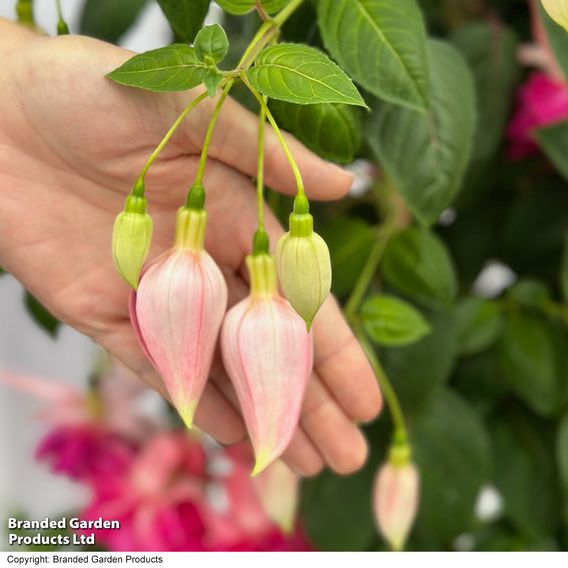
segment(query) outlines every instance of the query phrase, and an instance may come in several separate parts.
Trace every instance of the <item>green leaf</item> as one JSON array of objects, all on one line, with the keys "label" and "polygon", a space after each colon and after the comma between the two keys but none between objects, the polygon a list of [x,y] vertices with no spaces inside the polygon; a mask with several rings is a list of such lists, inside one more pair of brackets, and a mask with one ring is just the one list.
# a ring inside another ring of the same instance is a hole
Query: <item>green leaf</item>
[{"label": "green leaf", "polygon": [[213,69],[209,69],[206,73],[203,78],[203,82],[208,92],[209,96],[214,97],[220,84],[224,78],[223,74],[220,73]]},{"label": "green leaf", "polygon": [[501,22],[497,24],[491,23],[479,22],[462,27],[452,35],[452,41],[467,61],[473,74],[477,96],[478,125],[473,148],[472,160],[489,160],[495,155],[501,143],[504,129],[509,115],[513,94],[519,75],[519,66],[517,60],[518,41],[512,29]]},{"label": "green leaf", "polygon": [[147,2],[147,0],[122,0],[118,2],[115,0],[87,0],[84,5],[81,17],[80,26],[80,33],[86,35],[110,42],[116,43],[133,24]]},{"label": "green leaf", "polygon": [[524,278],[517,282],[507,290],[507,298],[523,306],[543,309],[551,299],[549,287],[544,282],[534,279]]},{"label": "green leaf", "polygon": [[192,88],[201,83],[207,70],[206,66],[197,58],[194,48],[183,44],[175,44],[150,51],[134,56],[109,74],[108,77],[120,84],[136,87],[152,91],[180,91]]},{"label": "green leaf", "polygon": [[538,15],[543,24],[545,33],[553,53],[555,61],[560,67],[566,79],[568,79],[568,33],[549,16],[539,1],[537,3]]},{"label": "green leaf", "polygon": [[386,103],[380,104],[373,113],[366,135],[370,147],[417,219],[424,224],[430,224],[436,221],[443,210],[450,205],[460,189],[463,175],[469,160],[475,128],[475,92],[470,72],[459,53],[448,44],[438,41],[430,41],[429,46],[431,77],[431,109],[426,113],[421,113]]},{"label": "green leaf", "polygon": [[506,518],[513,522],[517,529],[532,537],[549,535],[554,530],[559,518],[559,502],[561,498],[557,474],[555,470],[553,437],[549,427],[525,412],[513,408],[513,412],[505,414],[501,412],[501,418],[490,425],[492,436],[495,484],[504,499],[504,511]]},{"label": "green leaf", "polygon": [[345,297],[351,292],[368,258],[375,239],[375,232],[369,224],[358,218],[345,216],[337,218],[321,227],[321,233],[328,245],[330,252],[333,276],[332,283],[332,290],[338,297]]},{"label": "green leaf", "polygon": [[333,103],[342,103],[366,107],[365,102],[347,75],[322,52],[314,48],[298,44],[280,44],[266,49],[257,57],[254,67],[248,69],[248,77],[252,85],[263,94],[271,98],[298,104]]},{"label": "green leaf", "polygon": [[209,8],[210,0],[157,0],[173,31],[180,38],[189,43],[193,42],[207,15]]},{"label": "green leaf", "polygon": [[301,519],[310,540],[319,550],[338,551],[356,551],[367,550],[374,540],[376,532],[373,521],[370,496],[372,491],[374,473],[376,465],[374,459],[372,464],[367,464],[361,471],[346,477],[339,476],[327,470],[316,478],[304,480],[302,488]]},{"label": "green leaf", "polygon": [[426,33],[423,18],[415,0],[380,1],[374,0],[320,0],[318,7],[318,22],[326,48],[340,65],[359,83],[375,96],[394,103],[421,110],[427,109],[430,105],[430,92],[428,86],[428,63],[426,55]]},{"label": "green leaf", "polygon": [[419,341],[410,345],[402,347],[390,347],[382,350],[380,356],[387,375],[390,379],[400,400],[405,412],[413,411],[424,406],[435,391],[449,379],[457,356],[457,336],[453,314],[442,311],[424,313],[431,332]]},{"label": "green leaf", "polygon": [[419,548],[440,550],[440,546],[445,548],[455,537],[471,528],[474,522],[474,508],[479,491],[488,478],[490,461],[489,437],[478,415],[470,405],[456,393],[446,389],[438,391],[418,417],[411,420],[410,429],[415,460],[419,468],[421,477],[421,499],[415,533]]},{"label": "green leaf", "polygon": [[[566,180],[568,180],[568,164],[566,158],[568,150],[568,121],[563,121],[558,123],[543,127],[535,130],[534,133],[541,149],[552,163],[560,175]],[[567,32],[563,31],[564,34],[568,36]]]},{"label": "green leaf", "polygon": [[355,158],[361,144],[361,124],[359,112],[350,106],[326,103],[322,104],[303,105],[288,103],[282,101],[270,100],[270,107],[280,126],[292,133],[307,147],[326,159],[340,163],[351,163]]},{"label": "green leaf", "polygon": [[[216,0],[218,5],[225,11],[231,14],[238,15],[243,15],[255,9],[256,4],[256,0]],[[273,14],[279,11],[287,5],[290,0],[262,0],[261,4],[269,14]]]},{"label": "green leaf", "polygon": [[378,295],[368,298],[362,305],[360,316],[367,334],[376,344],[388,346],[402,346],[414,343],[430,333],[431,328],[419,311],[410,304],[395,297],[382,295]]},{"label": "green leaf", "polygon": [[568,231],[565,238],[561,267],[561,288],[563,296],[565,302],[568,302]]},{"label": "green leaf", "polygon": [[218,23],[205,27],[200,30],[197,35],[194,43],[195,53],[199,60],[205,63],[217,64],[225,58],[228,52],[229,44],[227,36],[222,27]]},{"label": "green leaf", "polygon": [[391,240],[386,248],[381,268],[381,273],[388,284],[406,296],[424,305],[431,306],[450,306],[454,300],[457,292],[456,277],[452,261],[444,244],[435,234],[426,229],[415,227],[411,227],[395,235]]},{"label": "green leaf", "polygon": [[564,490],[568,495],[568,412],[561,418],[558,427],[556,446],[556,452],[559,469]]},{"label": "green leaf", "polygon": [[28,312],[37,324],[52,337],[56,337],[60,324],[60,323],[36,298],[27,292],[25,294],[25,305]]},{"label": "green leaf", "polygon": [[458,334],[459,351],[461,355],[474,355],[492,346],[500,337],[504,328],[504,319],[499,309],[495,303],[485,299],[474,297],[469,297],[461,301],[456,308],[456,318]]},{"label": "green leaf", "polygon": [[513,312],[508,315],[505,332],[499,345],[501,368],[501,375],[516,395],[520,398],[536,413],[543,416],[556,415],[566,400],[567,389],[566,370],[561,359],[566,343],[566,331],[554,326],[546,320],[539,317],[519,312]]}]

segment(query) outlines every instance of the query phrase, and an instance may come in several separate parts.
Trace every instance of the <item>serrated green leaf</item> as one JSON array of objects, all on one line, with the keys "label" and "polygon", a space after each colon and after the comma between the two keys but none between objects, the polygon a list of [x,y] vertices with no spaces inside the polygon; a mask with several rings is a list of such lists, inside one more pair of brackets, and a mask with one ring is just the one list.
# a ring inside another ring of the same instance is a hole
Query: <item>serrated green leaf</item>
[{"label": "serrated green leaf", "polygon": [[320,232],[328,245],[330,252],[333,273],[332,286],[333,293],[341,297],[345,297],[350,293],[358,278],[360,273],[364,266],[373,245],[376,233],[368,223],[358,218],[345,216],[337,218],[323,225]]},{"label": "serrated green leaf", "polygon": [[537,414],[544,416],[553,416],[560,410],[566,399],[568,384],[565,366],[561,359],[566,342],[566,331],[554,326],[548,321],[540,317],[518,312],[513,312],[508,315],[504,334],[499,344],[501,375],[515,394],[521,399]]},{"label": "serrated green leaf", "polygon": [[[566,180],[568,180],[568,164],[566,158],[568,150],[568,121],[563,121],[558,123],[543,127],[535,130],[534,134],[542,151],[552,163],[560,175]],[[566,32],[562,32],[568,36]]]},{"label": "serrated green leaf", "polygon": [[349,106],[328,103],[324,104],[300,105],[281,101],[271,100],[269,105],[279,125],[293,134],[307,147],[326,159],[340,163],[351,163],[355,158],[361,143],[361,123],[358,111]]},{"label": "serrated green leaf", "polygon": [[512,29],[500,21],[497,25],[491,23],[478,22],[462,27],[451,36],[452,43],[457,47],[468,63],[472,71],[476,89],[477,99],[478,123],[473,147],[472,160],[483,161],[491,159],[497,151],[502,140],[503,133],[510,111],[514,91],[519,75],[519,65],[517,61],[518,41]]},{"label": "serrated green leaf", "polygon": [[[218,5],[225,11],[234,15],[243,15],[248,13],[255,9],[256,4],[256,0],[216,0]],[[279,11],[287,5],[290,0],[262,0],[261,4],[268,14],[273,14]]]},{"label": "serrated green leaf", "polygon": [[449,379],[457,356],[457,335],[453,314],[443,311],[436,311],[426,311],[424,315],[431,329],[430,333],[417,342],[403,347],[390,347],[382,349],[380,354],[384,368],[394,387],[406,413],[423,407],[436,390]]},{"label": "serrated green leaf", "polygon": [[360,315],[365,329],[370,338],[378,345],[391,346],[402,346],[414,343],[430,333],[431,328],[419,311],[408,303],[392,296],[378,295],[369,298],[362,304]]},{"label": "serrated green leaf", "polygon": [[263,50],[255,61],[255,65],[248,70],[248,79],[255,88],[270,98],[298,104],[335,103],[340,103],[366,107],[365,102],[347,75],[321,51],[308,46],[297,44],[280,44]]},{"label": "serrated green leaf", "polygon": [[394,103],[421,110],[427,109],[430,105],[430,93],[428,85],[428,63],[426,55],[426,32],[423,18],[415,0],[386,1],[382,0],[320,0],[318,7],[318,22],[326,48],[340,65],[359,83],[375,96]]},{"label": "serrated green leaf", "polygon": [[435,394],[422,411],[409,425],[414,458],[419,468],[421,477],[421,497],[415,532],[419,549],[436,550],[473,526],[474,522],[474,508],[479,491],[488,478],[490,466],[489,436],[479,416],[466,400],[453,391],[442,389]]},{"label": "serrated green leaf", "polygon": [[453,264],[445,245],[435,234],[426,229],[411,227],[395,235],[387,246],[381,266],[381,272],[386,282],[404,295],[424,305],[436,307],[441,305],[448,306],[454,301],[457,291],[457,284]]},{"label": "serrated green leaf", "polygon": [[555,22],[544,9],[540,1],[535,2],[539,17],[542,22],[547,39],[554,56],[555,61],[559,66],[563,73],[565,78],[568,79],[568,34],[565,29]]},{"label": "serrated green leaf", "polygon": [[217,64],[226,57],[229,47],[228,37],[222,27],[218,23],[205,27],[200,30],[197,35],[194,42],[195,54],[201,62]]},{"label": "serrated green leaf", "polygon": [[207,15],[209,7],[210,0],[157,0],[172,29],[178,37],[189,43],[193,42]]},{"label": "serrated green leaf", "polygon": [[59,328],[60,323],[36,298],[27,292],[25,294],[25,306],[28,312],[39,326],[51,336],[55,337]]},{"label": "serrated green leaf", "polygon": [[134,56],[109,74],[108,77],[118,83],[152,91],[180,91],[192,88],[202,82],[204,76],[208,69],[196,56],[194,48],[183,44],[174,44],[165,47],[150,51]]},{"label": "serrated green leaf", "polygon": [[110,42],[115,43],[123,36],[134,23],[142,10],[147,3],[147,0],[122,0],[118,2],[115,0],[87,0],[84,5],[79,28],[81,34],[90,36]]},{"label": "serrated green leaf", "polygon": [[499,309],[494,302],[482,298],[470,297],[461,301],[456,308],[456,318],[458,333],[458,339],[459,351],[461,355],[473,355],[487,349],[498,340],[504,329],[504,319]]},{"label": "serrated green leaf", "polygon": [[429,53],[431,76],[431,107],[427,113],[421,113],[386,103],[380,103],[374,112],[366,133],[367,140],[375,155],[417,219],[424,224],[430,224],[436,221],[443,210],[450,205],[460,189],[464,172],[469,160],[475,128],[475,93],[471,74],[460,54],[448,44],[438,41],[429,41]]}]

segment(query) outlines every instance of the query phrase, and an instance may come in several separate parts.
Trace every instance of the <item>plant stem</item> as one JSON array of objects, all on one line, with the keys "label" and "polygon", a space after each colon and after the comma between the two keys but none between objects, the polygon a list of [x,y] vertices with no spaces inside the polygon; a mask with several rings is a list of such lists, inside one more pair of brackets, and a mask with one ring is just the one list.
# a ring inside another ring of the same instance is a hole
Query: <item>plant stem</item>
[{"label": "plant stem", "polygon": [[231,79],[225,86],[212,114],[206,134],[202,149],[199,166],[195,179],[194,185],[202,185],[203,178],[210,144],[211,142],[213,131],[223,105],[236,79]]},{"label": "plant stem", "polygon": [[365,265],[347,302],[344,309],[344,314],[347,319],[351,319],[357,310],[377,270],[379,264],[393,231],[392,226],[387,223],[379,228],[374,244],[370,252]]},{"label": "plant stem", "polygon": [[151,154],[143,168],[138,178],[138,181],[143,181],[146,174],[151,165],[156,159],[182,122],[191,110],[201,102],[208,96],[208,92],[204,92],[188,104],[172,125],[162,140]]},{"label": "plant stem", "polygon": [[356,335],[371,364],[392,417],[394,428],[394,439],[395,443],[407,443],[407,433],[405,421],[401,406],[395,391],[390,382],[377,356],[373,347],[369,342],[358,319],[354,321],[352,317],[353,326]]},{"label": "plant stem", "polygon": [[303,181],[300,171],[284,138],[265,100],[260,94],[249,82],[244,72],[241,72],[240,77],[243,82],[259,102],[265,113],[273,129],[293,172],[296,181],[298,196],[305,196],[305,193]]},{"label": "plant stem", "polygon": [[258,140],[258,159],[257,178],[256,182],[257,186],[258,225],[259,230],[264,231],[264,202],[263,198],[264,186],[264,139],[266,115],[263,107],[261,106],[259,117]]}]

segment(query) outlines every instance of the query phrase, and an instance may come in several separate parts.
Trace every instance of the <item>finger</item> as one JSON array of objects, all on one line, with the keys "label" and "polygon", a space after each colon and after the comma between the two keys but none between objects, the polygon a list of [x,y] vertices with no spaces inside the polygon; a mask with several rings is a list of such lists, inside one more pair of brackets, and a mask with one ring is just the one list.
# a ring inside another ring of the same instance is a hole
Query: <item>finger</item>
[{"label": "finger", "polygon": [[[258,117],[244,108],[234,100],[227,99],[220,114],[210,149],[211,156],[247,175],[254,177],[257,173],[257,161]],[[322,159],[307,149],[291,135],[285,133],[284,137],[301,172],[307,194],[314,199],[330,200],[339,198],[346,194],[350,187],[353,179],[351,174],[338,166]],[[267,185],[286,194],[295,194],[297,188],[290,165],[272,128],[267,122],[265,140],[265,177]],[[198,131],[205,131],[203,121],[208,119],[208,113],[203,113],[199,118],[201,124]]]},{"label": "finger", "polygon": [[320,473],[325,466],[325,462],[317,450],[312,442],[301,427],[298,427],[289,445],[282,456],[283,461],[295,472],[299,475],[306,477],[311,477]]},{"label": "finger", "polygon": [[329,297],[316,316],[314,323],[314,340],[315,348],[314,365],[323,382],[348,416],[355,420],[370,421],[380,413],[382,406],[382,396],[372,368],[362,349],[344,318],[338,305],[333,297]]},{"label": "finger", "polygon": [[329,466],[339,474],[347,474],[358,470],[365,462],[367,455],[367,446],[365,438],[360,431],[344,413],[322,383],[315,373],[307,386],[302,412],[301,425]]}]

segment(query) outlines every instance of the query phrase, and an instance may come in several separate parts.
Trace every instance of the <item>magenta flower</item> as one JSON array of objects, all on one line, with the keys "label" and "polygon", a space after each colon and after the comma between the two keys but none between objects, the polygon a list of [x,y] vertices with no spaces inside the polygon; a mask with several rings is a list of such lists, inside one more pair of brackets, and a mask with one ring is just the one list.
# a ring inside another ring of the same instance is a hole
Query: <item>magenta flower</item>
[{"label": "magenta flower", "polygon": [[278,294],[276,286],[276,271],[273,257],[264,254],[247,257],[247,263],[251,278],[251,292],[249,296],[231,309],[226,315],[221,335],[222,353],[225,366],[235,388],[255,453],[256,461],[253,475],[260,472],[281,455],[288,445],[298,423],[304,392],[312,370],[313,350],[312,338],[301,319],[286,300]]},{"label": "magenta flower", "polygon": [[199,442],[180,432],[171,432],[156,436],[150,440],[131,464],[128,471],[118,472],[101,478],[95,486],[94,500],[81,516],[84,520],[102,518],[119,520],[120,530],[102,529],[95,531],[97,542],[114,551],[171,551],[204,550],[203,542],[206,528],[202,511],[205,507],[206,460],[204,451]]},{"label": "magenta flower", "polygon": [[96,479],[125,470],[131,462],[135,452],[135,446],[120,436],[105,429],[87,424],[82,426],[64,426],[57,428],[42,439],[37,447],[35,455],[36,459],[48,462],[52,472],[66,475],[75,480],[89,480]]},{"label": "magenta flower", "polygon": [[519,89],[517,97],[517,107],[507,129],[507,137],[510,141],[508,154],[511,159],[522,159],[537,153],[538,149],[534,137],[534,130],[563,120],[568,119],[568,84],[554,79],[541,72],[535,72],[529,78],[525,84]]},{"label": "magenta flower", "polygon": [[222,273],[214,261],[203,249],[207,215],[205,211],[182,208],[178,213],[175,247],[157,259],[143,274],[137,292],[132,292],[130,310],[132,325],[147,356],[163,379],[173,403],[188,427],[192,427],[194,413],[207,380],[217,338],[227,303],[227,289]]}]

